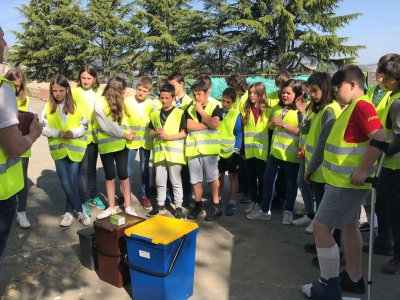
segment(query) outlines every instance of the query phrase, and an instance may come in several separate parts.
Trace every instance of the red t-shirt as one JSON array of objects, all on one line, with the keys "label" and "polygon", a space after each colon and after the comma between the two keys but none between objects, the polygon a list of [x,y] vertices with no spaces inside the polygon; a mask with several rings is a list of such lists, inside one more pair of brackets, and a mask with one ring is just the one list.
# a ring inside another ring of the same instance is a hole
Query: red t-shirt
[{"label": "red t-shirt", "polygon": [[254,105],[251,106],[251,111],[252,111],[255,123],[256,125],[258,120],[258,119],[260,115],[260,112],[258,108]]},{"label": "red t-shirt", "polygon": [[378,118],[376,110],[372,103],[362,100],[357,103],[353,111],[348,123],[344,136],[345,141],[351,143],[360,143],[369,140],[368,134],[374,131],[383,127],[379,118]]}]

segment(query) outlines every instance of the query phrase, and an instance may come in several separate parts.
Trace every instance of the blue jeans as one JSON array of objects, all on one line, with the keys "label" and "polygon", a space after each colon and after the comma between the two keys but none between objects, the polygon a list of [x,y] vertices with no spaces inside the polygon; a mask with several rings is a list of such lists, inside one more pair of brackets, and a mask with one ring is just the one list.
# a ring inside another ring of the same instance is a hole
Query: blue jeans
[{"label": "blue jeans", "polygon": [[299,167],[298,177],[297,180],[297,184],[302,196],[306,211],[308,217],[313,218],[314,216],[314,201],[313,194],[311,188],[311,186],[304,181],[305,165],[305,160],[301,159]]},{"label": "blue jeans", "polygon": [[143,148],[137,149],[129,149],[128,156],[128,174],[130,182],[131,187],[131,191],[133,191],[134,173],[134,166],[136,158],[137,150],[139,150],[140,165],[141,181],[142,182],[141,189],[141,197],[148,197],[149,193],[149,165],[151,150],[147,150]]},{"label": "blue jeans", "polygon": [[87,148],[84,157],[80,165],[78,173],[78,190],[79,196],[82,202],[86,202],[88,200],[95,198],[97,195],[97,176],[96,178],[98,152],[98,148],[97,144],[91,143],[87,145]]},{"label": "blue jeans", "polygon": [[261,208],[262,212],[268,212],[270,209],[272,200],[274,184],[278,170],[278,168],[282,168],[284,173],[285,183],[285,210],[292,212],[293,210],[297,194],[297,179],[299,168],[299,163],[288,162],[276,158],[271,154],[268,159],[266,168],[264,174],[264,184]]},{"label": "blue jeans", "polygon": [[59,160],[55,160],[55,164],[57,173],[59,177],[61,184],[67,197],[67,200],[65,212],[72,213],[74,210],[81,213],[82,209],[81,202],[79,198],[78,191],[77,183],[78,171],[80,163],[71,161],[68,157]]},{"label": "blue jeans", "polygon": [[9,235],[12,224],[14,218],[16,213],[17,203],[16,197],[15,195],[6,200],[0,200],[0,257],[1,257],[5,249],[7,240]]}]

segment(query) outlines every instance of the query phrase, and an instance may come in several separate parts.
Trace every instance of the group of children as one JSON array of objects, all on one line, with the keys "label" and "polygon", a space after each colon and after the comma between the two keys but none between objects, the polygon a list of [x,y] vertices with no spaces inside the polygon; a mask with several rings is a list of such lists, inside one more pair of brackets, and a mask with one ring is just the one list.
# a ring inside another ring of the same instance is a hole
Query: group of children
[{"label": "group of children", "polygon": [[[96,218],[105,218],[116,213],[115,188],[115,164],[124,200],[125,212],[132,215],[137,214],[130,203],[136,155],[139,151],[142,187],[140,201],[150,217],[165,212],[166,199],[171,198],[175,204],[175,218],[186,218],[182,206],[190,208],[187,219],[194,219],[205,214],[202,201],[204,181],[210,185],[212,204],[206,213],[205,220],[214,221],[222,215],[220,203],[225,173],[228,172],[230,187],[229,200],[225,207],[225,215],[232,216],[237,210],[237,190],[247,190],[251,196],[251,201],[244,211],[248,220],[271,220],[271,203],[280,177],[284,187],[283,224],[310,225],[314,233],[321,275],[319,280],[303,287],[304,294],[315,299],[340,299],[342,289],[363,293],[365,289],[361,274],[361,237],[358,226],[360,206],[368,197],[371,186],[364,183],[381,152],[381,141],[389,143],[388,156],[384,164],[379,188],[377,208],[379,231],[376,248],[392,248],[389,231],[393,232],[394,256],[383,270],[387,273],[400,273],[400,194],[399,189],[400,151],[400,57],[394,53],[383,57],[379,63],[377,73],[378,86],[364,95],[365,76],[356,65],[345,66],[331,77],[327,72],[316,72],[305,81],[291,79],[287,72],[280,72],[274,77],[279,91],[268,94],[263,83],[259,82],[248,85],[242,76],[235,74],[226,79],[228,86],[223,92],[221,102],[210,97],[211,81],[210,76],[200,76],[191,86],[193,99],[185,94],[183,75],[177,72],[170,75],[159,89],[159,99],[149,99],[153,84],[151,78],[143,77],[137,82],[135,96],[125,97],[127,85],[124,79],[114,75],[108,82],[104,90],[100,92],[96,70],[87,64],[80,70],[77,88],[72,89],[64,75],[53,75],[50,84],[50,98],[42,113],[44,126],[43,133],[48,139],[51,156],[55,161],[57,173],[67,197],[67,204],[60,226],[71,226],[74,210],[82,224],[90,225],[90,204],[104,210]],[[105,173],[108,209],[98,197],[96,186],[96,163],[99,152]],[[20,89],[18,104],[21,110],[28,110],[29,104],[22,72],[12,69],[9,77]],[[293,221],[293,212],[298,186],[302,192],[307,216]],[[18,195],[19,201],[17,220],[21,227],[29,227],[25,213],[26,191]],[[149,162],[152,154],[158,199],[152,202],[149,197],[150,183]],[[339,274],[339,258],[340,231],[348,270]],[[25,177],[28,164],[27,158],[24,165]],[[192,190],[194,194],[194,204],[191,208]],[[334,239],[332,230],[339,230]]]}]

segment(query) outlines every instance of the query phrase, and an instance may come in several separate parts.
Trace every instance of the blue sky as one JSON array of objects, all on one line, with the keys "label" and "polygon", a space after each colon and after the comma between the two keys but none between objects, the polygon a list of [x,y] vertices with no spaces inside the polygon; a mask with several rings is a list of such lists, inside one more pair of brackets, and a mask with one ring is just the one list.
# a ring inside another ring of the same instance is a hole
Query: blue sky
[{"label": "blue sky", "polygon": [[[381,1],[371,0],[343,0],[337,12],[339,15],[359,12],[363,14],[362,16],[352,22],[344,28],[338,31],[338,36],[350,37],[348,45],[364,45],[368,48],[359,51],[358,63],[363,64],[376,63],[383,54],[391,52],[400,53],[400,44],[399,40],[400,32],[400,23],[398,19],[399,0],[385,0]],[[21,31],[21,28],[18,23],[24,21],[18,11],[14,8],[20,5],[29,3],[29,0],[18,0],[10,1],[0,0],[0,10],[1,14],[0,25],[5,32],[5,39],[9,45],[15,44],[15,36],[10,33],[9,30]]]}]

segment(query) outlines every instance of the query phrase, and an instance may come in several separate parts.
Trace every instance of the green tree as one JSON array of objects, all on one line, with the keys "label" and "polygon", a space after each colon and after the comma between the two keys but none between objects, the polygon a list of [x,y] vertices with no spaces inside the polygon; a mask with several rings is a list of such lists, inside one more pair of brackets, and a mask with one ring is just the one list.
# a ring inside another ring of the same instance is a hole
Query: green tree
[{"label": "green tree", "polygon": [[85,41],[87,36],[87,31],[79,25],[85,17],[76,0],[33,0],[27,5],[20,5],[19,11],[26,20],[21,23],[23,31],[20,33],[14,31],[17,43],[10,55],[10,60],[17,65],[21,65],[26,67],[26,73],[29,78],[41,81],[48,80],[50,76],[56,73],[61,73],[70,78],[75,74],[76,70],[83,62],[85,57],[84,54],[86,47]]},{"label": "green tree", "polygon": [[137,62],[143,51],[143,39],[144,35],[140,28],[141,23],[134,13],[133,8],[133,3],[121,0],[116,0],[112,1],[106,0],[90,0],[85,11],[86,21],[84,26],[90,30],[90,42],[86,54],[98,67],[100,72],[102,72],[107,78],[117,73],[122,73],[126,75],[130,75],[139,62]]}]

